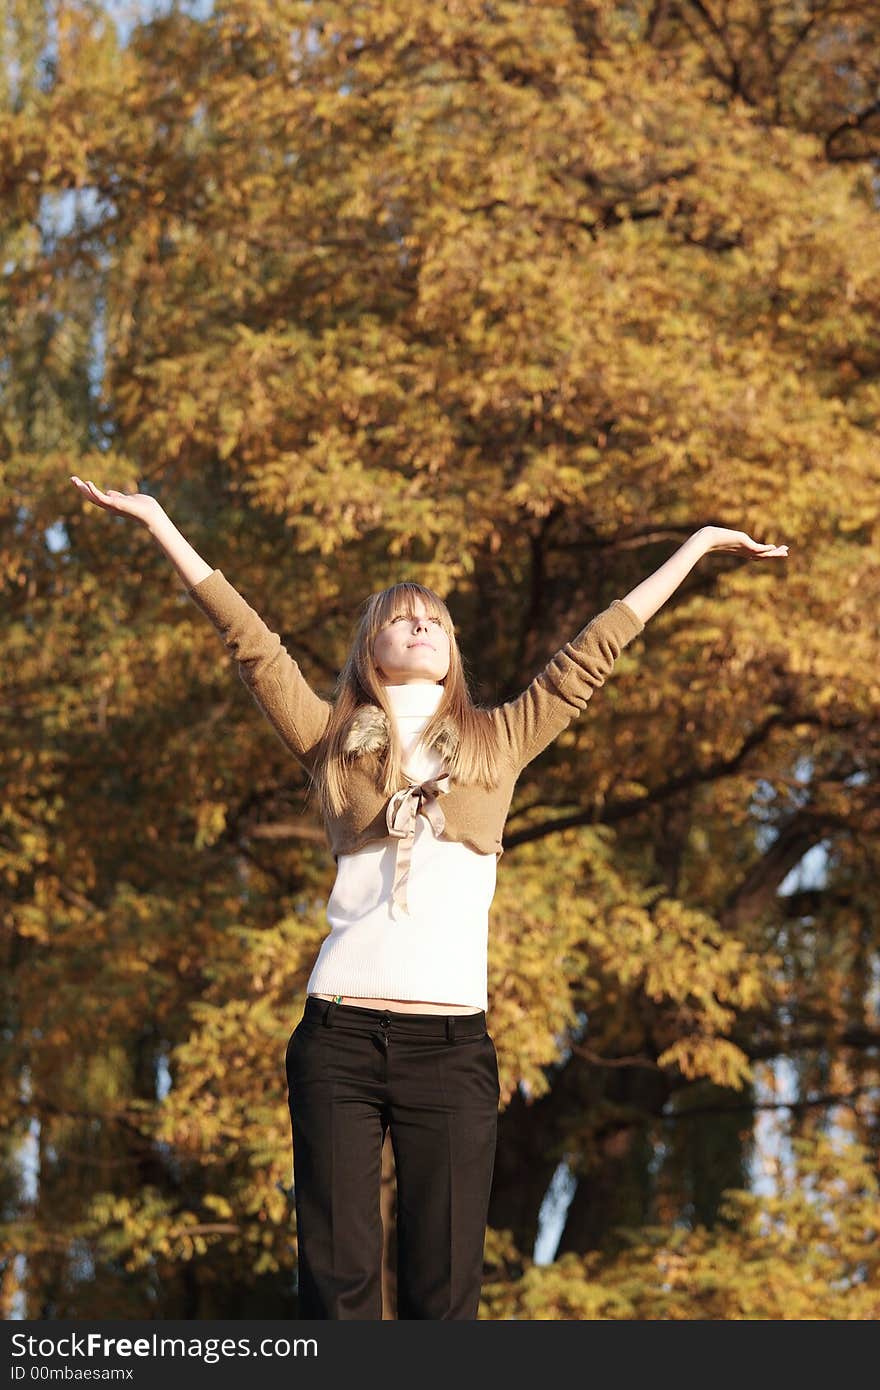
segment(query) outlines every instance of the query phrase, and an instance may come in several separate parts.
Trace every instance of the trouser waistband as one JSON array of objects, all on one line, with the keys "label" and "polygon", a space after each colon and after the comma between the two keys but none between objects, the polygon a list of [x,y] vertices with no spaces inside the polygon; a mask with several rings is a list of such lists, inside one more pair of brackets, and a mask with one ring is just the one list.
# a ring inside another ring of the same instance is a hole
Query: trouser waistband
[{"label": "trouser waistband", "polygon": [[485,1010],[470,1014],[424,1014],[387,1010],[344,1004],[307,996],[303,1018],[312,1021],[321,1020],[325,1025],[372,1032],[377,1026],[385,1033],[401,1036],[444,1037],[453,1042],[457,1038],[482,1036],[488,1030]]}]

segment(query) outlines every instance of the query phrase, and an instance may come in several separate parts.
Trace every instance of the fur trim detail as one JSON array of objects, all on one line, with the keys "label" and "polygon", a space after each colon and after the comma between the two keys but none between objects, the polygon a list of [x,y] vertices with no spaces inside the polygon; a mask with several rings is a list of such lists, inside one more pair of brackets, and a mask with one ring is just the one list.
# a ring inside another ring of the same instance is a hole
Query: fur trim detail
[{"label": "fur trim detail", "polygon": [[[359,707],[353,717],[343,745],[345,754],[357,756],[367,753],[377,753],[387,746],[389,736],[387,715],[379,706],[367,704]],[[448,759],[453,757],[458,748],[459,739],[456,727],[448,717],[444,718],[434,740],[433,746],[442,757]]]},{"label": "fur trim detail", "polygon": [[359,755],[369,752],[378,752],[388,743],[388,734],[387,717],[381,708],[371,704],[359,706],[352,719],[343,746],[345,754]]}]

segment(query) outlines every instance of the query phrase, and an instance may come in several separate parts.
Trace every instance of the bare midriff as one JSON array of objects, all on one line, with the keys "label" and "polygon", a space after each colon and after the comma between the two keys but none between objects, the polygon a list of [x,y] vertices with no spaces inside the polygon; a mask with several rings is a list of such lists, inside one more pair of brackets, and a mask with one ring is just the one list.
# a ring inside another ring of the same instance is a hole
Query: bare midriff
[{"label": "bare midriff", "polygon": [[[432,1002],[361,997],[342,996],[339,1003],[369,1008],[376,1008],[407,1013],[429,1013],[462,1015],[482,1012],[472,1006]],[[337,996],[326,994],[314,994],[309,997],[333,1001]]]}]

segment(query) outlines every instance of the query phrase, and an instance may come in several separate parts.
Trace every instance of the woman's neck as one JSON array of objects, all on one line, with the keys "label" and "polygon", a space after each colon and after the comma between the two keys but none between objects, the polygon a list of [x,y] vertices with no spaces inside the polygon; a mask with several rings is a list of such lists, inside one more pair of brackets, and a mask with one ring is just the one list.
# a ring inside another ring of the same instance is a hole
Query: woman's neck
[{"label": "woman's neck", "polygon": [[413,716],[430,716],[437,709],[444,692],[444,687],[438,683],[425,681],[401,684],[386,684],[384,688],[387,700],[395,714],[400,717]]}]

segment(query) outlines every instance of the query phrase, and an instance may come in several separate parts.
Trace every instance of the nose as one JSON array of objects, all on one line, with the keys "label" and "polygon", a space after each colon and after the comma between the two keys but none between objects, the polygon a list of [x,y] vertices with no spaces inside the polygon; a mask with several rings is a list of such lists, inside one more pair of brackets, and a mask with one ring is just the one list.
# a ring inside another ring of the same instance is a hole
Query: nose
[{"label": "nose", "polygon": [[415,628],[416,632],[421,632],[422,634],[426,634],[428,630],[428,620],[425,618],[417,618],[415,621]]}]

